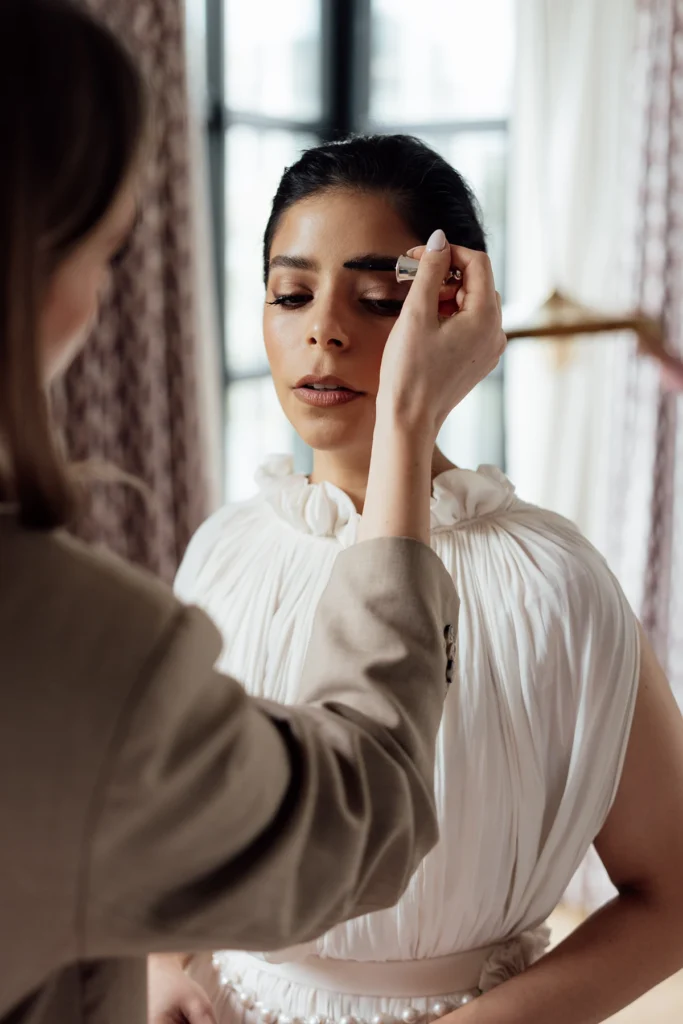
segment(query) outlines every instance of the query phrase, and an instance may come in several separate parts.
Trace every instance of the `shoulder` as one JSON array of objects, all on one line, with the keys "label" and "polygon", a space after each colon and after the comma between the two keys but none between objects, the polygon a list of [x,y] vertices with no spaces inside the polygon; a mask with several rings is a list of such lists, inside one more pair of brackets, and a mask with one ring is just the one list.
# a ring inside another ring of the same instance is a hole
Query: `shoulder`
[{"label": "shoulder", "polygon": [[517,559],[523,556],[524,568],[521,574],[524,584],[520,589],[520,615],[530,626],[535,655],[546,668],[553,662],[555,675],[578,693],[588,684],[599,695],[615,688],[631,693],[638,676],[639,656],[639,638],[637,621],[619,582],[603,556],[582,534],[572,522],[550,511],[520,504],[510,523],[509,536],[513,537]]},{"label": "shoulder", "polygon": [[486,544],[493,558],[499,559],[506,573],[512,576],[519,575],[524,581],[527,596],[546,596],[550,600],[553,593],[561,605],[572,594],[588,597],[596,591],[619,593],[619,586],[604,557],[581,532],[573,522],[554,512],[516,499],[500,518],[495,518],[489,530],[485,530]]},{"label": "shoulder", "polygon": [[493,588],[507,584],[524,586],[520,593],[532,593],[539,597],[555,586],[562,589],[568,581],[584,574],[607,572],[604,561],[571,521],[550,511],[523,501],[516,494],[514,484],[494,466],[482,466],[476,471],[456,469],[443,474],[434,481],[431,515],[433,544],[457,568],[470,569]]},{"label": "shoulder", "polygon": [[605,558],[580,531],[574,523],[556,513],[535,506],[520,504],[511,530],[517,543],[549,588],[556,592],[561,602],[572,595],[580,602],[586,601],[586,611],[590,610],[592,598],[609,595],[625,602],[620,587]]},{"label": "shoulder", "polygon": [[590,631],[603,627],[611,635],[635,631],[635,618],[618,582],[601,553],[586,539],[572,522],[553,512],[524,502],[512,495],[505,503],[497,497],[495,508],[479,510],[435,536],[433,544],[456,580],[464,605],[483,606],[497,629],[529,630],[536,638],[535,645],[548,643],[552,638],[563,637],[566,643],[582,644]]},{"label": "shoulder", "polygon": [[0,580],[0,621],[5,639],[12,628],[16,631],[15,642],[22,651],[32,637],[40,638],[41,651],[52,653],[67,674],[70,660],[85,667],[100,664],[103,668],[108,659],[132,673],[182,617],[183,608],[169,587],[149,574],[100,549],[94,549],[62,532],[46,533],[27,531],[17,527],[0,533],[0,561],[5,569]]},{"label": "shoulder", "polygon": [[[0,523],[0,679],[7,683],[6,701],[0,721],[0,803],[17,823],[14,852],[22,847],[44,856],[69,922],[73,916],[74,872],[70,869],[101,794],[102,771],[126,742],[139,760],[157,745],[163,731],[171,739],[199,687],[209,677],[220,650],[220,635],[199,610],[186,608],[175,599],[170,589],[147,574],[60,533],[37,533]],[[49,852],[35,838],[44,834],[46,820],[51,821]],[[26,792],[34,795],[27,806]]]},{"label": "shoulder", "polygon": [[164,709],[195,689],[211,670],[221,651],[220,635],[205,615],[178,602],[168,587],[110,555],[93,550],[63,534],[43,534],[0,526],[0,679],[12,681],[11,697],[0,722],[0,776],[18,775],[13,787],[41,785],[32,820],[50,804],[61,808],[53,841],[73,846],[73,828],[79,829],[102,767],[111,750],[121,742],[135,707],[154,683],[159,717],[167,713]]},{"label": "shoulder", "polygon": [[115,599],[136,600],[151,607],[172,608],[176,604],[168,587],[146,571],[137,568],[99,546],[89,545],[60,530],[53,532],[28,531],[18,528],[3,547],[3,555],[17,564],[25,565],[35,585],[39,581],[49,588],[54,580],[58,580],[63,593],[73,599],[86,591]]}]

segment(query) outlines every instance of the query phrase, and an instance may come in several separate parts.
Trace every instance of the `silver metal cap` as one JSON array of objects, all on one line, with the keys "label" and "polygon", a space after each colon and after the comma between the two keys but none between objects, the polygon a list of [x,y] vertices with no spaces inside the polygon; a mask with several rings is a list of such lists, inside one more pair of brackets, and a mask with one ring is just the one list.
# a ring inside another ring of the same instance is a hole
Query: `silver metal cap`
[{"label": "silver metal cap", "polygon": [[396,278],[398,282],[414,281],[419,265],[419,261],[410,257],[401,254],[398,259],[396,265]]},{"label": "silver metal cap", "polygon": [[[401,255],[398,259],[396,265],[396,280],[399,282],[411,282],[415,279],[419,265],[419,260],[409,257],[405,255]],[[458,268],[454,268],[450,272],[447,278],[444,280],[444,284],[462,281],[462,271]]]}]

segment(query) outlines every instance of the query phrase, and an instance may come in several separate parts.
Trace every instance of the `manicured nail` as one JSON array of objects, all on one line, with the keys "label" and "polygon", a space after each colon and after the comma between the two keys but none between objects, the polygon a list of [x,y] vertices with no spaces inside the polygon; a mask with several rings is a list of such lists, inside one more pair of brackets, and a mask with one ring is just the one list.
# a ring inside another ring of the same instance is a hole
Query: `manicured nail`
[{"label": "manicured nail", "polygon": [[446,245],[446,237],[444,232],[442,229],[438,229],[430,236],[426,247],[428,251],[442,251]]}]

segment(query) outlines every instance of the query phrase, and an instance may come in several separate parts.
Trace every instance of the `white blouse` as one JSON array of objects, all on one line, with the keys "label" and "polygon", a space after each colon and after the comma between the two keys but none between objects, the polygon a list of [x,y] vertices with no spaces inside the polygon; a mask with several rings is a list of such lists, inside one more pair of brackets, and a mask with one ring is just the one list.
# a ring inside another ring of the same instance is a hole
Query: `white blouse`
[{"label": "white blouse", "polygon": [[[442,841],[423,863],[398,906],[336,927],[317,942],[291,952],[289,960],[308,952],[345,960],[408,960],[440,957],[501,942],[541,923],[554,908],[608,814],[620,777],[637,692],[639,649],[637,625],[621,589],[602,558],[566,519],[519,501],[509,480],[494,467],[481,467],[477,472],[455,469],[435,479],[431,510],[432,546],[452,575],[461,599],[456,676],[447,698],[437,751],[436,789]],[[275,457],[258,472],[258,497],[219,511],[196,534],[179,573],[176,590],[182,600],[202,606],[222,630],[226,648],[219,667],[241,679],[251,694],[287,703],[294,703],[315,609],[340,549],[355,542],[360,517],[347,495],[328,483],[313,485],[293,471],[290,458]]]}]

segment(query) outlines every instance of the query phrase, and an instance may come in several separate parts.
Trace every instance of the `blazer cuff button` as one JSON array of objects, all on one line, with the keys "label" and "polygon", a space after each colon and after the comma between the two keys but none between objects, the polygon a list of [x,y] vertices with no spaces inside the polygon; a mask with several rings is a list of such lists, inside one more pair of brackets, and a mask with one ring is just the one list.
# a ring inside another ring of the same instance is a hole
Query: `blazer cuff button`
[{"label": "blazer cuff button", "polygon": [[456,636],[455,631],[452,625],[448,624],[444,629],[445,651],[447,660],[446,673],[446,680],[448,686],[453,682],[456,649]]}]

